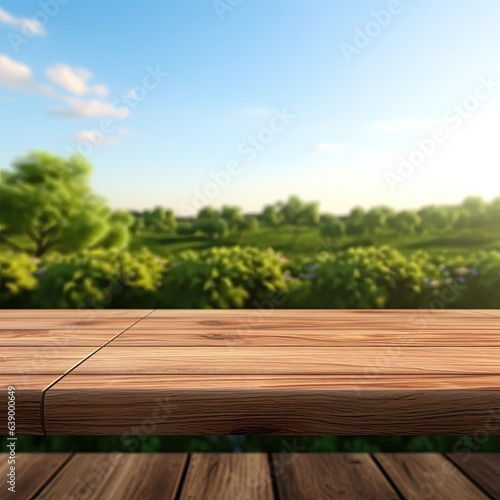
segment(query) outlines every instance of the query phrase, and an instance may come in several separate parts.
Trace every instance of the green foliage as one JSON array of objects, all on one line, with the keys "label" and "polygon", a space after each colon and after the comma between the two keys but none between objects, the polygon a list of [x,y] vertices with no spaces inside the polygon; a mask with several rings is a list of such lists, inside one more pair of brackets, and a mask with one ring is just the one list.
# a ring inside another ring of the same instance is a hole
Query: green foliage
[{"label": "green foliage", "polygon": [[227,222],[221,218],[203,218],[196,221],[193,225],[194,231],[204,234],[208,239],[223,238],[229,234],[229,228]]},{"label": "green foliage", "polygon": [[176,261],[172,263],[165,275],[162,287],[158,295],[159,303],[156,307],[179,308],[256,308],[261,300],[267,300],[275,294],[286,291],[286,283],[283,276],[282,258],[271,249],[263,251],[253,248],[236,247],[215,247],[199,252],[189,251],[182,253]]},{"label": "green foliage", "polygon": [[134,308],[147,307],[153,301],[155,293],[161,282],[161,278],[166,262],[143,249],[133,254],[124,250],[101,250],[83,251],[69,256],[53,255],[44,259],[40,273],[40,283],[32,299],[36,307],[49,308],[106,308],[121,307]]},{"label": "green foliage", "polygon": [[346,232],[346,227],[345,223],[336,217],[331,215],[323,215],[321,218],[321,226],[320,235],[324,237],[331,237],[335,238],[344,236]]},{"label": "green foliage", "polygon": [[29,155],[14,162],[12,170],[0,172],[0,212],[1,240],[18,251],[23,249],[14,239],[19,236],[29,238],[34,255],[40,258],[48,251],[70,252],[92,247],[107,246],[124,247],[128,241],[128,228],[133,220],[124,214],[113,214],[102,199],[92,192],[89,182],[91,166],[82,156],[76,155],[66,159],[43,152],[34,152]]},{"label": "green foliage", "polygon": [[418,305],[418,298],[422,288],[422,280],[424,276],[421,266],[417,263],[407,259],[399,252],[387,246],[377,248],[373,247],[363,248],[352,248],[332,254],[328,253],[321,253],[318,258],[318,265],[312,287],[312,292],[318,301],[317,307],[338,308],[383,308],[414,307]]},{"label": "green foliage", "polygon": [[240,221],[238,228],[241,231],[256,231],[259,229],[260,225],[259,221],[256,217],[252,216],[250,217],[246,217]]},{"label": "green foliage", "polygon": [[28,292],[36,288],[37,281],[34,275],[37,268],[37,260],[25,254],[16,254],[9,252],[7,253],[0,253],[0,307],[8,308],[9,307],[15,308],[25,306],[28,296]]}]

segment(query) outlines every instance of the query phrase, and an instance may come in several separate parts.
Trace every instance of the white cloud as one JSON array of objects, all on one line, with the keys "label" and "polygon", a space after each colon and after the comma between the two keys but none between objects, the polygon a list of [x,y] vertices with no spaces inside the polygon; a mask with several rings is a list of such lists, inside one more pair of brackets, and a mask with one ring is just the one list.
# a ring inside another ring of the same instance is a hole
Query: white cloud
[{"label": "white cloud", "polygon": [[314,152],[330,152],[328,153],[338,152],[342,151],[346,149],[345,145],[337,143],[318,143],[311,146],[310,150]]},{"label": "white cloud", "polygon": [[33,93],[41,93],[45,95],[53,95],[53,91],[50,87],[41,84],[36,81],[30,68],[26,65],[15,61],[4,55],[0,55],[0,86],[20,92]]},{"label": "white cloud", "polygon": [[266,108],[247,108],[243,110],[243,114],[250,116],[269,116],[273,113],[270,109]]},{"label": "white cloud", "polygon": [[375,130],[382,132],[392,132],[404,130],[413,129],[429,128],[434,126],[439,122],[435,120],[409,119],[397,119],[395,120],[381,121],[373,123],[370,127]]},{"label": "white cloud", "polygon": [[85,142],[87,141],[96,146],[104,146],[112,144],[118,141],[118,139],[116,136],[107,134],[107,136],[98,130],[82,130],[76,134],[74,138],[76,142]]},{"label": "white cloud", "polygon": [[41,23],[33,19],[19,17],[15,17],[4,9],[0,7],[0,23],[12,26],[22,31],[25,35],[30,36],[42,36],[47,34],[45,29]]},{"label": "white cloud", "polygon": [[89,85],[88,82],[92,77],[92,73],[86,69],[78,68],[73,68],[67,65],[62,64],[58,64],[51,67],[47,68],[46,73],[47,77],[54,83],[65,90],[77,96],[82,96],[91,93],[104,97],[108,95],[108,91],[107,87],[101,84]]},{"label": "white cloud", "polygon": [[115,134],[105,134],[98,129],[88,130],[83,130],[79,132],[73,137],[76,142],[89,142],[95,146],[99,147],[102,146],[106,146],[118,142],[120,136],[133,136],[134,134],[127,129],[122,127],[117,129]]},{"label": "white cloud", "polygon": [[125,107],[117,108],[112,104],[96,100],[88,101],[68,97],[63,99],[68,105],[68,107],[53,107],[49,110],[53,115],[66,117],[85,118],[106,118],[123,119],[127,117],[130,113],[129,109]]}]

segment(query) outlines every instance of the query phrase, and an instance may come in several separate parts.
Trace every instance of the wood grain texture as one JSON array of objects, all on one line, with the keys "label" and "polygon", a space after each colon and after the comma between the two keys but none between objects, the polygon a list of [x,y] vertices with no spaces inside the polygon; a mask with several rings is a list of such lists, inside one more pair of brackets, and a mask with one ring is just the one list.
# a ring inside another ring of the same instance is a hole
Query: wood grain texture
[{"label": "wood grain texture", "polygon": [[443,455],[423,453],[419,454],[375,454],[375,458],[392,480],[396,487],[401,491],[405,498],[433,498],[443,500],[488,500],[487,496],[469,480],[449,461]]},{"label": "wood grain texture", "polygon": [[350,317],[357,319],[364,317],[373,318],[383,316],[398,316],[406,318],[421,317],[459,317],[478,316],[484,311],[500,311],[500,310],[448,309],[329,309],[275,309],[271,310],[267,309],[232,309],[228,310],[216,309],[159,309],[152,312],[149,316],[151,318],[188,318],[197,317],[201,318],[210,317],[219,317],[223,318],[232,317],[268,317],[297,318],[346,317]]},{"label": "wood grain texture", "polygon": [[58,472],[68,460],[72,454],[66,453],[16,453],[15,461],[16,483],[14,493],[7,490],[8,485],[6,481],[10,465],[6,462],[8,457],[7,453],[0,453],[0,475],[2,478],[2,483],[0,489],[0,499],[26,500],[31,498],[48,483],[52,476]]},{"label": "wood grain texture", "polygon": [[[500,318],[497,311],[429,310],[196,310],[124,310],[0,311],[0,376],[53,376],[54,386],[37,384],[22,403],[33,409],[33,419],[25,422],[30,432],[40,432],[44,416],[48,434],[125,434],[153,418],[153,424],[140,433],[177,434],[401,434],[405,435],[470,433],[484,427],[487,418],[498,413],[500,406]],[[175,402],[177,410],[165,421],[156,422],[157,400]]]},{"label": "wood grain texture", "polygon": [[62,347],[55,345],[49,345],[41,347],[0,347],[0,375],[55,374],[61,375],[94,351],[96,348],[91,346],[85,347]]},{"label": "wood grain texture", "polygon": [[[407,377],[401,384],[404,388],[393,388],[390,378],[368,381],[357,387],[349,378],[312,378],[308,380],[268,377],[242,379],[238,377],[206,376],[143,376],[111,377],[70,375],[59,382],[47,392],[45,400],[46,433],[55,435],[70,434],[110,434],[221,435],[235,434],[258,435],[262,434],[297,435],[390,435],[469,434],[483,428],[492,417],[500,420],[500,392],[496,389],[482,391],[479,387],[497,386],[498,381],[464,380],[461,388],[434,390],[430,378],[418,385],[418,377]],[[450,379],[442,384],[454,384]],[[417,387],[410,389],[412,383],[416,383]]]},{"label": "wood grain texture", "polygon": [[402,348],[396,349],[328,347],[317,348],[265,347],[228,348],[200,347],[179,348],[175,347],[157,347],[153,349],[146,347],[117,347],[109,345],[99,351],[74,370],[74,374],[125,374],[129,373],[156,374],[291,374],[299,375],[330,374],[368,374],[372,373],[385,374],[500,374],[500,348],[459,348],[451,347],[431,348]]},{"label": "wood grain texture", "polygon": [[500,500],[500,454],[470,453],[451,453],[446,455],[457,467],[483,489],[489,496],[493,500]]},{"label": "wood grain texture", "polygon": [[0,309],[0,318],[12,318],[21,320],[30,319],[60,318],[64,319],[81,320],[92,320],[98,318],[126,318],[139,319],[147,315],[153,311],[152,309],[65,309]]},{"label": "wood grain texture", "polygon": [[18,329],[14,330],[0,330],[0,347],[27,347],[44,347],[51,346],[62,347],[101,346],[123,331],[120,329],[96,329],[81,331],[71,331],[43,329]]},{"label": "wood grain texture", "polygon": [[24,434],[29,435],[39,435],[43,434],[41,407],[42,401],[42,396],[44,389],[57,379],[58,375],[0,375],[0,435],[5,436],[8,434],[7,425],[7,388],[11,386],[15,387],[15,411],[16,435]]},{"label": "wood grain texture", "polygon": [[273,461],[277,485],[280,498],[299,500],[329,500],[341,498],[371,500],[396,500],[400,498],[368,454],[295,454],[284,456],[277,454],[273,454]]},{"label": "wood grain texture", "polygon": [[68,332],[83,332],[89,329],[110,329],[123,331],[134,324],[138,320],[133,318],[128,319],[114,318],[108,318],[82,319],[60,318],[43,317],[35,318],[26,317],[24,318],[4,318],[0,316],[0,336],[1,330],[24,329],[47,329],[62,330]]},{"label": "wood grain texture", "polygon": [[[477,470],[493,471],[493,474],[479,476],[476,484],[441,454],[378,454],[374,457],[362,453],[320,454],[297,453],[294,442],[286,441],[282,452],[270,455],[260,453],[238,454],[194,454],[190,456],[176,453],[79,453],[74,455],[53,453],[41,454],[18,453],[16,465],[16,494],[8,493],[4,486],[0,490],[0,498],[60,500],[70,499],[101,500],[174,500],[307,500],[354,499],[371,500],[405,498],[409,500],[427,499],[480,500],[486,498],[496,500],[500,479],[498,472],[499,454],[489,454],[454,456]],[[5,477],[7,470],[7,453],[0,455],[0,474]]]},{"label": "wood grain texture", "polygon": [[180,500],[273,500],[272,488],[269,465],[265,454],[234,454],[220,453],[218,454],[193,454],[190,461]]},{"label": "wood grain texture", "polygon": [[[377,329],[368,327],[355,329],[309,329],[289,328],[279,325],[273,328],[254,328],[250,331],[240,332],[229,327],[219,328],[215,326],[202,325],[192,329],[174,329],[170,326],[164,330],[143,329],[139,325],[124,332],[113,341],[112,346],[123,347],[254,347],[396,347],[500,347],[500,328],[463,330],[441,329],[417,329],[417,331],[392,329]],[[85,337],[93,333],[84,333]]]},{"label": "wood grain texture", "polygon": [[187,456],[183,454],[122,454],[118,453],[102,454],[89,453],[76,455],[37,498],[48,500],[70,498],[81,498],[87,500],[115,499],[126,500],[174,500],[179,484]]}]

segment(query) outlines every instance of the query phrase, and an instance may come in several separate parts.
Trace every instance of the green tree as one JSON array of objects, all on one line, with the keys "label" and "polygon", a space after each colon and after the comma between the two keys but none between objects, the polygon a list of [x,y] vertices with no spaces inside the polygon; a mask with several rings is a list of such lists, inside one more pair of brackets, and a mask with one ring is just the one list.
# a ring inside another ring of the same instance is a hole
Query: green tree
[{"label": "green tree", "polygon": [[366,214],[364,218],[364,224],[366,228],[370,234],[374,234],[378,232],[386,226],[387,216],[384,208],[376,207],[369,210]]},{"label": "green tree", "polygon": [[451,225],[450,211],[445,207],[433,205],[422,208],[417,212],[422,222],[422,227],[424,231],[435,230],[443,230],[449,228]]},{"label": "green tree", "polygon": [[290,196],[286,203],[283,204],[280,211],[285,223],[291,225],[295,225],[299,223],[299,220],[304,208],[302,201],[296,196]]},{"label": "green tree", "polygon": [[279,210],[273,205],[269,205],[264,208],[261,216],[262,220],[266,226],[273,227],[278,227],[283,221],[283,217]]},{"label": "green tree", "polygon": [[239,230],[242,231],[255,231],[259,229],[260,225],[259,220],[254,216],[250,216],[243,219],[242,219],[239,225]]},{"label": "green tree", "polygon": [[38,257],[43,256],[47,251],[72,252],[87,248],[106,247],[125,247],[128,242],[129,228],[134,220],[129,212],[112,212],[107,206],[104,199],[93,193],[89,181],[92,168],[89,162],[81,155],[74,155],[66,159],[46,152],[32,152],[27,156],[13,162],[11,170],[0,171],[0,222],[1,230],[0,241],[19,251],[25,250],[22,239],[31,241],[30,249]]},{"label": "green tree", "polygon": [[362,235],[365,231],[364,221],[366,213],[362,207],[354,207],[349,214],[346,221],[346,230],[347,234],[352,235]]},{"label": "green tree", "polygon": [[197,217],[199,220],[204,219],[216,219],[220,217],[220,214],[218,210],[212,207],[208,206],[201,209],[198,214]]},{"label": "green tree", "polygon": [[243,220],[243,217],[241,213],[241,208],[237,207],[224,206],[221,211],[221,217],[225,220],[231,232],[237,230],[240,224]]},{"label": "green tree", "polygon": [[394,214],[388,218],[388,224],[389,228],[399,234],[414,234],[419,227],[421,223],[421,218],[413,211],[409,210],[405,210]]},{"label": "green tree", "polygon": [[210,240],[218,238],[222,238],[228,235],[229,229],[226,221],[221,218],[214,219],[205,219],[197,220],[194,225],[195,232],[200,232],[206,235]]},{"label": "green tree", "polygon": [[332,215],[327,214],[321,216],[321,228],[320,232],[321,236],[328,237],[340,237],[344,236],[346,231],[346,227],[345,223],[338,218]]}]

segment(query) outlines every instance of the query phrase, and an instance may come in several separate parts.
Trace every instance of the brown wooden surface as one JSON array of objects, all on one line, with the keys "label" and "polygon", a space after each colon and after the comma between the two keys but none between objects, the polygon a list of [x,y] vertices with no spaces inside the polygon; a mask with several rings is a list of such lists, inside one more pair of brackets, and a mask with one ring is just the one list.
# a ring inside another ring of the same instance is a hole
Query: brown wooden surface
[{"label": "brown wooden surface", "polygon": [[442,500],[487,500],[488,498],[483,492],[466,477],[448,460],[444,456],[436,454],[375,454],[375,458],[386,473],[392,480],[395,485],[405,498],[434,498]]},{"label": "brown wooden surface", "polygon": [[43,329],[18,329],[14,330],[0,330],[0,347],[55,347],[64,347],[101,346],[123,331],[120,329],[95,329],[87,331],[71,331]]},{"label": "brown wooden surface", "polygon": [[0,493],[0,499],[26,500],[34,497],[38,492],[44,488],[63,466],[67,463],[71,456],[71,453],[52,453],[48,454],[40,453],[16,453],[14,462],[16,481],[15,492],[8,491],[7,475],[12,464],[8,463],[9,454],[5,453],[0,453],[0,475],[2,479]]},{"label": "brown wooden surface", "polygon": [[42,421],[42,398],[44,390],[54,381],[58,378],[58,375],[33,375],[17,374],[15,375],[0,375],[0,408],[2,409],[0,423],[0,435],[5,436],[8,434],[7,427],[7,411],[8,395],[7,391],[9,386],[15,387],[15,414],[16,434],[30,434],[41,435],[44,431]]},{"label": "brown wooden surface", "polygon": [[500,412],[500,319],[496,310],[327,310],[129,310],[60,310],[0,311],[0,375],[7,383],[22,376],[31,385],[19,388],[19,433],[79,434],[122,434],[152,418],[160,401],[167,400],[176,404],[176,411],[167,420],[154,423],[155,432],[143,431],[152,434],[254,433],[323,434],[469,434],[483,428],[493,413]]},{"label": "brown wooden surface", "polygon": [[[479,500],[487,498],[499,500],[500,472],[499,468],[500,454],[469,455],[411,454],[324,454],[290,453],[290,447],[281,452],[269,455],[259,453],[237,454],[208,454],[131,453],[35,454],[18,453],[16,459],[16,494],[8,493],[5,482],[0,489],[0,498],[60,500],[75,498],[90,500],[104,499],[137,500],[339,500],[419,499],[440,500]],[[470,467],[494,472],[488,476],[484,474],[471,478],[451,461],[451,457],[459,463],[468,463]],[[7,454],[0,454],[0,473],[4,478],[7,471]]]},{"label": "brown wooden surface", "polygon": [[124,454],[116,453],[106,454],[77,454],[37,498],[44,499],[83,498],[87,500],[116,499],[125,500],[156,499],[174,500],[187,456],[183,454]]},{"label": "brown wooden surface", "polygon": [[481,486],[492,499],[500,500],[500,454],[466,453],[451,453],[446,455],[461,471],[477,484]]},{"label": "brown wooden surface", "polygon": [[223,453],[219,454],[194,454],[190,459],[189,467],[180,498],[180,500],[203,500],[207,499],[228,500],[270,500],[274,498],[272,490],[270,471],[266,455],[262,454],[242,454]]},{"label": "brown wooden surface", "polygon": [[192,347],[188,348],[166,347],[149,348],[145,347],[115,347],[112,343],[96,353],[72,372],[76,374],[101,374],[132,373],[151,374],[280,374],[300,375],[337,374],[362,374],[371,369],[381,374],[500,374],[500,349],[488,348],[457,348],[453,347],[431,348],[400,348],[396,354],[377,348],[335,348],[251,347],[231,350],[218,347]]},{"label": "brown wooden surface", "polygon": [[273,454],[273,465],[280,498],[299,500],[328,500],[336,498],[357,498],[367,500],[396,500],[400,498],[370,456],[365,454],[297,454],[286,456],[278,454]]}]

